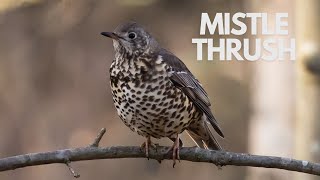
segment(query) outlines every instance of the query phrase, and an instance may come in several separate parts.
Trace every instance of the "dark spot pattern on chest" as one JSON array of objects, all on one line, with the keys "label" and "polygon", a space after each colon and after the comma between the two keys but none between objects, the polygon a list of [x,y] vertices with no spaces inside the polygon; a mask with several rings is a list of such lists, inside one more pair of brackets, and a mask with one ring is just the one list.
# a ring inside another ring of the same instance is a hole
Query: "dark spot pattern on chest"
[{"label": "dark spot pattern on chest", "polygon": [[[140,64],[133,63],[127,66],[126,68],[114,66],[115,70],[109,70],[113,73],[110,78],[113,97],[118,114],[125,124],[132,130],[143,136],[149,135],[157,138],[171,135],[175,133],[180,133],[194,117],[199,117],[198,113],[193,106],[186,103],[187,97],[182,93],[180,89],[176,88],[169,79],[168,75],[166,72],[165,68],[157,68],[156,62],[151,62],[146,58],[142,58]],[[159,67],[163,67],[160,63]]]}]

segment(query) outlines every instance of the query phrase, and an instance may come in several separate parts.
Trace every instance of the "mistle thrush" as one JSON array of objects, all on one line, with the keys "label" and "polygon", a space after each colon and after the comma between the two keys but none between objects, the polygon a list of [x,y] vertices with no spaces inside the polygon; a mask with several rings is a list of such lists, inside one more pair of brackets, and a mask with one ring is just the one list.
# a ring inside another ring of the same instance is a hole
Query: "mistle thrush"
[{"label": "mistle thrush", "polygon": [[134,22],[130,22],[117,27],[114,32],[101,32],[102,35],[112,38],[115,51],[115,58],[112,63],[110,69],[110,77],[113,100],[118,114],[123,122],[133,131],[146,138],[146,142],[143,144],[147,157],[149,157],[149,149],[152,144],[150,138],[160,138],[167,137],[171,139],[174,143],[172,147],[174,165],[176,159],[179,159],[179,149],[182,145],[179,135],[185,130],[198,146],[202,148],[207,148],[215,150],[222,150],[209,128],[210,124],[221,137],[225,137],[224,136],[213,115],[210,109],[210,101],[206,92],[198,80],[193,75],[182,61],[172,53],[161,47],[155,39],[142,27]]}]

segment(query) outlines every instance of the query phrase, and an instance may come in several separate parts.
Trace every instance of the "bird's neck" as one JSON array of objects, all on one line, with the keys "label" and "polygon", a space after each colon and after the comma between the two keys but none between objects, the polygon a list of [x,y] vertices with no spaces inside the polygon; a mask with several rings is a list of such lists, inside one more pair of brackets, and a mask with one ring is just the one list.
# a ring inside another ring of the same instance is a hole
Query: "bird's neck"
[{"label": "bird's neck", "polygon": [[136,54],[126,53],[122,53],[116,52],[114,62],[113,62],[118,70],[125,74],[125,75],[129,75],[129,76],[136,73],[141,73],[141,71],[152,71],[154,64],[154,59],[158,58],[153,56],[155,55],[152,53],[143,53],[138,55]]}]

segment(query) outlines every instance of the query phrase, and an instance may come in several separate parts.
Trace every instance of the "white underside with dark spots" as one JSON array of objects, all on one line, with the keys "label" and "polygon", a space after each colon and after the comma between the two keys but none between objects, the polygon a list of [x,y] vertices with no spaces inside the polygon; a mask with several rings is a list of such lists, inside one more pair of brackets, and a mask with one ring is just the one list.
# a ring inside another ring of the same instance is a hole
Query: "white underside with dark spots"
[{"label": "white underside with dark spots", "polygon": [[[155,62],[149,62],[152,60],[144,59],[143,56],[129,60],[120,60],[121,56],[116,54],[116,58],[113,62],[110,69],[111,85],[114,103],[121,120],[133,131],[137,132],[138,134],[146,137],[150,136],[155,138],[168,137],[172,137],[184,131],[192,121],[196,121],[200,119],[200,113],[198,112],[193,104],[185,94],[171,82],[169,78],[170,74],[170,68],[165,64],[160,55]],[[148,63],[153,63],[152,68],[148,67]]]}]

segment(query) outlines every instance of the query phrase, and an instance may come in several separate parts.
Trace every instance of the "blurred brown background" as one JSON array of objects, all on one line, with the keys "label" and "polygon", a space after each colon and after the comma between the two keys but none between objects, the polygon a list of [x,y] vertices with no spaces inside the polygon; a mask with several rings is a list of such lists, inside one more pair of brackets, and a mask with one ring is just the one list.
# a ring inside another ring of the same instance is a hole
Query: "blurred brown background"
[{"label": "blurred brown background", "polygon": [[[315,121],[319,116],[305,117],[316,111],[319,98],[318,80],[315,75],[298,71],[299,63],[291,61],[258,62],[218,61],[196,61],[196,45],[191,43],[191,39],[199,36],[200,12],[207,12],[213,17],[215,12],[289,12],[289,37],[297,37],[303,42],[308,28],[297,30],[296,25],[299,21],[298,15],[307,12],[316,12],[312,3],[318,4],[314,1],[305,1],[312,5],[303,8],[291,0],[277,1],[242,0],[238,1],[224,0],[194,1],[144,0],[1,0],[0,5],[0,158],[19,154],[85,146],[91,142],[102,127],[107,127],[107,133],[101,142],[101,146],[124,145],[141,145],[143,138],[130,131],[119,119],[113,106],[109,86],[109,77],[108,70],[113,58],[113,49],[111,41],[101,36],[100,31],[111,31],[119,24],[130,20],[134,20],[146,26],[165,48],[169,49],[182,59],[203,84],[213,102],[213,112],[218,119],[226,136],[224,140],[219,139],[223,147],[230,151],[301,158],[316,161],[320,158],[309,154],[318,154],[320,145],[313,133],[308,134],[310,129],[317,127]],[[178,180],[193,179],[248,180],[276,180],[292,179],[297,173],[256,168],[235,167],[229,166],[219,170],[213,165],[202,163],[181,162],[172,170],[171,161],[164,161],[161,165],[152,160],[140,159],[115,159],[72,163],[74,167],[81,175],[81,179],[174,179]],[[0,173],[0,180],[27,180],[36,179],[59,180],[74,179],[64,165],[47,165],[21,169]],[[313,33],[307,33],[312,47],[320,41],[315,29]],[[314,85],[310,93],[304,89],[305,76]],[[306,18],[312,23],[320,21],[318,18],[300,17],[301,22],[306,22]],[[184,139],[186,146],[195,146],[184,134]],[[170,145],[168,140],[160,140],[161,144]],[[295,104],[300,102],[304,104],[297,110]],[[296,179],[313,178],[307,175]],[[320,17],[315,14],[309,14],[313,17]],[[311,95],[304,99],[304,94]],[[311,119],[306,124],[306,118]]]}]

